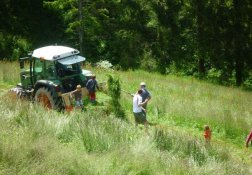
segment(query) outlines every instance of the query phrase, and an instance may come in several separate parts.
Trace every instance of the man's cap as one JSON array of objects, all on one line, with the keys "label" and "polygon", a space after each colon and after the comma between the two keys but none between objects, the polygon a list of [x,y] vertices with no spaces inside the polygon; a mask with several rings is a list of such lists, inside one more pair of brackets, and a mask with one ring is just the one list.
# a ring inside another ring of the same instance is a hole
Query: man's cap
[{"label": "man's cap", "polygon": [[146,83],[145,82],[141,82],[140,85],[141,86],[146,86]]},{"label": "man's cap", "polygon": [[77,85],[77,88],[81,88],[81,85]]},{"label": "man's cap", "polygon": [[91,77],[96,77],[95,73],[94,75],[93,73]]}]

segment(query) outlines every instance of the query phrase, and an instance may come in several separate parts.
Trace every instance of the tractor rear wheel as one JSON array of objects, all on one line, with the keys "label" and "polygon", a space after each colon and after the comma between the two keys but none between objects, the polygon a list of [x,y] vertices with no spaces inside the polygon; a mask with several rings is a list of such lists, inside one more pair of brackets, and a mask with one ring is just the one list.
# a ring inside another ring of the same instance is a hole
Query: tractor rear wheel
[{"label": "tractor rear wheel", "polygon": [[57,97],[54,91],[49,90],[49,88],[43,87],[38,89],[35,95],[35,101],[39,102],[44,107],[48,109],[56,109],[57,107],[58,98]]}]

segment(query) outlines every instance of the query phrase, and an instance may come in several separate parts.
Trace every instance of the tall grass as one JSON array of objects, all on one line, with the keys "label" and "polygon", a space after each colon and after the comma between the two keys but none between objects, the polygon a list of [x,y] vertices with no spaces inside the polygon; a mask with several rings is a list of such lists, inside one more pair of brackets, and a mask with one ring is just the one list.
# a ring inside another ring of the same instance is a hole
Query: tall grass
[{"label": "tall grass", "polygon": [[[171,131],[168,130],[150,129],[151,136],[146,136],[144,130],[138,129],[132,125],[112,116],[105,116],[102,111],[91,111],[84,113],[74,112],[70,114],[64,114],[50,111],[46,111],[38,106],[29,103],[5,104],[1,103],[1,124],[0,135],[2,139],[0,146],[1,153],[0,165],[0,172],[3,174],[202,174],[249,174],[249,169],[239,161],[233,159],[229,148],[217,147],[208,150],[203,144],[201,140],[189,134],[181,133],[175,130]],[[236,161],[235,167],[232,161]]]},{"label": "tall grass", "polygon": [[10,84],[15,85],[20,81],[19,78],[19,71],[20,71],[18,62],[7,62],[1,61],[0,64],[0,82],[2,82]]},{"label": "tall grass", "polygon": [[[143,71],[111,72],[120,78],[121,88],[133,93],[138,89],[140,81],[146,81],[148,90],[152,93],[152,98],[148,106],[148,120],[159,125],[148,128],[150,135],[147,135],[142,127],[136,129],[133,124],[132,105],[132,98],[126,94],[122,94],[120,101],[126,113],[128,121],[117,118],[111,112],[109,116],[106,108],[97,106],[89,107],[86,112],[59,113],[55,111],[48,111],[30,102],[13,100],[5,93],[10,85],[18,80],[8,77],[11,70],[7,70],[5,80],[1,79],[0,88],[0,174],[134,174],[244,174],[252,174],[251,163],[248,157],[251,152],[250,148],[244,151],[242,148],[245,136],[251,124],[251,94],[240,90],[208,84],[189,78],[170,76],[163,76],[155,73],[151,74]],[[202,137],[202,128],[205,123],[209,124],[213,131],[213,139],[210,146],[206,146]],[[98,81],[106,81],[106,71],[99,69],[91,68],[97,75]],[[98,101],[107,98],[103,94],[97,93]]]}]

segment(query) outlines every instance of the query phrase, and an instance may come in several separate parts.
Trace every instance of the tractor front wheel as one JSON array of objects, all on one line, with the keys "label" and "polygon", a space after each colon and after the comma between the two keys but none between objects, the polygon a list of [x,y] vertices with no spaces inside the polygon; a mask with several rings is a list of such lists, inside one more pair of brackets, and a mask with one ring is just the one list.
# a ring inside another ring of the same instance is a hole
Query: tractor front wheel
[{"label": "tractor front wheel", "polygon": [[35,95],[35,101],[39,102],[43,106],[48,109],[55,109],[57,107],[56,104],[57,98],[55,96],[54,92],[49,90],[48,88],[43,87],[38,89]]}]

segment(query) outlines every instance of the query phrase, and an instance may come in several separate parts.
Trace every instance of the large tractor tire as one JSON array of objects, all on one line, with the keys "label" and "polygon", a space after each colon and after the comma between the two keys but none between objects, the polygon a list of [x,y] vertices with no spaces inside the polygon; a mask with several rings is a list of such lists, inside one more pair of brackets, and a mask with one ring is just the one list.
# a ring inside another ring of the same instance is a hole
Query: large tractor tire
[{"label": "large tractor tire", "polygon": [[59,100],[56,94],[53,90],[49,90],[49,88],[43,87],[41,88],[40,88],[36,91],[35,96],[35,101],[39,103],[43,106],[48,109],[57,109],[59,106]]}]

